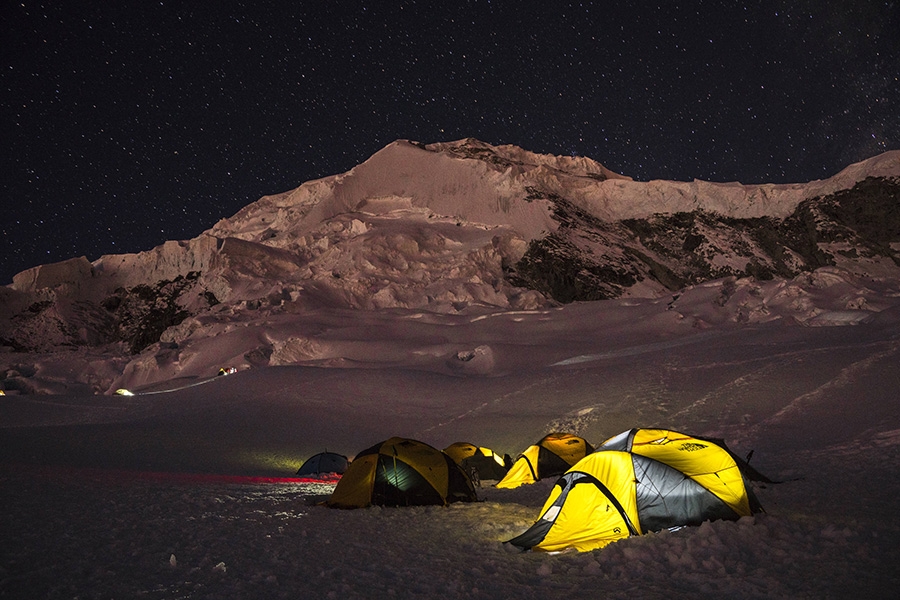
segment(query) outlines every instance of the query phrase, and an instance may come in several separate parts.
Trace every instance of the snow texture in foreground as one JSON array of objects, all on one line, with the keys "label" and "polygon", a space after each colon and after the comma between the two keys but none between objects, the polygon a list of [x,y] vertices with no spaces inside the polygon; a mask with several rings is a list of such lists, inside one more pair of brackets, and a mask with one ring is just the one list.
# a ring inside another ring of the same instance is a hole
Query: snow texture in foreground
[{"label": "snow texture in foreground", "polygon": [[[888,482],[878,465],[865,462],[859,471],[860,449],[822,464],[822,456],[805,455],[791,467],[809,468],[810,478],[761,490],[769,505],[765,515],[624,540],[601,551],[555,555],[517,552],[501,542],[528,528],[550,487],[545,481],[523,490],[482,489],[483,502],[449,506],[340,511],[310,504],[325,497],[331,486],[302,484],[224,484],[146,479],[132,475],[54,471],[3,474],[4,536],[2,593],[4,597],[291,598],[560,598],[565,596],[619,598],[725,597],[730,598],[800,598],[891,597],[900,581],[896,572],[898,526],[884,521],[900,491],[896,475]],[[873,478],[884,482],[883,495],[855,494],[853,490],[871,488]],[[884,462],[898,464],[898,445],[882,448]]]}]

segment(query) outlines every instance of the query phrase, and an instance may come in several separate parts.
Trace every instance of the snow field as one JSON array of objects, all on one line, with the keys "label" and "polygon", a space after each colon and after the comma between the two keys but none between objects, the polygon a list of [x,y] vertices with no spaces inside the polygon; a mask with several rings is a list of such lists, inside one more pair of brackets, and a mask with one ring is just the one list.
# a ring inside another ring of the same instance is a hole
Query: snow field
[{"label": "snow field", "polygon": [[[868,598],[891,598],[900,577],[885,565],[897,564],[900,524],[887,511],[891,500],[878,498],[855,485],[871,477],[889,475],[872,462],[843,484],[841,480],[867,455],[833,457],[815,477],[770,485],[757,491],[769,512],[734,522],[720,522],[628,539],[590,553],[523,553],[501,542],[525,530],[535,519],[553,483],[545,480],[516,490],[480,489],[481,502],[440,507],[382,508],[336,510],[317,505],[333,488],[328,484],[255,484],[213,483],[74,470],[6,470],[2,475],[4,545],[0,589],[1,597],[282,598],[555,598],[600,594],[606,598],[720,597],[739,598],[840,598],[858,594]],[[895,465],[883,491],[895,498],[900,486]],[[843,493],[852,504],[827,497],[835,485],[850,485]],[[898,464],[898,446],[889,446],[882,459]],[[803,465],[812,471],[821,457],[807,456]]]}]

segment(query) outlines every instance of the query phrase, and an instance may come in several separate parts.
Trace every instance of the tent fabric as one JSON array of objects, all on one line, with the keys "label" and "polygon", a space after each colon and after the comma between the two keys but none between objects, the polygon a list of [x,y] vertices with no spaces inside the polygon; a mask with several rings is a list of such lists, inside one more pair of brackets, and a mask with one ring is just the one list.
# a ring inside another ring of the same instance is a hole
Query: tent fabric
[{"label": "tent fabric", "polygon": [[473,484],[467,474],[446,454],[422,442],[404,438],[394,437],[360,452],[351,463],[332,493],[326,505],[337,508],[359,508],[374,505],[390,506],[443,505],[459,501],[473,501],[477,500]]},{"label": "tent fabric", "polygon": [[525,484],[531,484],[542,478],[559,476],[565,472],[582,458],[593,451],[593,447],[584,439],[569,433],[551,433],[535,444],[527,448],[516,460],[504,478],[497,483],[496,487],[510,489]]},{"label": "tent fabric", "polygon": [[[736,491],[740,486],[736,483],[744,479],[774,483],[733,453],[721,439],[691,436],[680,432],[665,429],[635,428],[613,437],[603,443],[598,449],[622,450],[656,459],[677,469],[692,471],[686,473],[712,491],[718,490],[733,509],[742,513],[748,510],[753,513],[761,512],[761,507],[752,493],[742,496]],[[705,461],[699,461],[696,452],[710,445],[718,451],[705,451],[700,453]]]},{"label": "tent fabric", "polygon": [[475,472],[480,480],[501,480],[508,472],[512,462],[509,455],[500,455],[489,448],[477,446],[467,442],[457,442],[447,447],[443,451],[455,461],[466,472]]},{"label": "tent fabric", "polygon": [[311,457],[304,462],[295,474],[300,477],[316,477],[333,474],[341,475],[348,469],[349,461],[347,457],[333,452],[322,452]]},{"label": "tent fabric", "polygon": [[557,482],[533,527],[508,542],[523,549],[557,551],[569,548],[585,551],[601,548],[619,539],[648,532],[699,524],[707,520],[735,520],[762,510],[740,468],[726,448],[708,440],[666,430],[633,430],[609,440],[566,472]]},{"label": "tent fabric", "polygon": [[557,482],[542,509],[541,516],[532,527],[508,542],[523,549],[554,551],[572,548],[582,551],[591,550],[628,535],[640,533],[638,529],[637,499],[633,485],[629,486],[627,474],[632,473],[630,455],[623,453],[604,452],[591,455],[585,461],[591,459],[590,468],[576,470],[575,466]]}]

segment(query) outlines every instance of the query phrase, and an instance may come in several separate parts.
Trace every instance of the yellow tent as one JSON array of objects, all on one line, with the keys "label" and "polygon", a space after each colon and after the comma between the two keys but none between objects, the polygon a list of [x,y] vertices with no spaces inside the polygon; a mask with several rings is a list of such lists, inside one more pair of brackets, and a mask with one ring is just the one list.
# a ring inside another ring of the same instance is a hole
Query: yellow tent
[{"label": "yellow tent", "polygon": [[666,430],[635,429],[613,438],[572,467],[555,485],[535,524],[525,532],[509,542],[524,549],[555,551],[571,548],[581,551],[593,550],[625,537],[701,523],[708,520],[733,520],[762,511],[737,460],[722,443]]},{"label": "yellow tent", "polygon": [[405,438],[393,437],[359,453],[350,464],[325,505],[337,508],[360,508],[372,505],[397,506],[424,505],[444,505],[458,501],[473,501],[477,499],[473,485],[467,474],[446,454],[422,442]]},{"label": "yellow tent", "polygon": [[526,449],[517,459],[504,478],[496,484],[498,488],[514,488],[524,484],[530,484],[540,479],[561,475],[579,460],[593,451],[593,447],[584,439],[569,433],[551,433],[535,444]]},{"label": "yellow tent", "polygon": [[501,480],[508,472],[512,462],[509,455],[501,455],[486,447],[480,447],[467,442],[457,442],[445,448],[443,452],[450,456],[455,462],[467,472],[474,472],[479,480]]}]

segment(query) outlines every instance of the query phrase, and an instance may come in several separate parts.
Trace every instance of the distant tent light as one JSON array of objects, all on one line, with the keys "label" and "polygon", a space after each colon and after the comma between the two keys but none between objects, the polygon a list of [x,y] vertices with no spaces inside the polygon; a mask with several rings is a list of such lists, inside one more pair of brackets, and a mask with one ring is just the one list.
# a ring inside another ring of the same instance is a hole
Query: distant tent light
[{"label": "distant tent light", "polygon": [[123,388],[120,388],[116,390],[115,394],[118,395],[128,396],[132,396],[135,394],[134,393],[127,389]]}]

